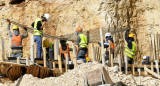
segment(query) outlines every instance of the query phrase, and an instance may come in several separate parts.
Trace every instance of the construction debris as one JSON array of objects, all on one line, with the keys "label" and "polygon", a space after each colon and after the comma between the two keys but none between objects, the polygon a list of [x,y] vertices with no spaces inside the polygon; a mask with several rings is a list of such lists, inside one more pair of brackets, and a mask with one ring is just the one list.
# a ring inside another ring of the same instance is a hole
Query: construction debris
[{"label": "construction debris", "polygon": [[[6,84],[2,84],[5,86],[6,85],[14,86],[19,82],[20,84],[18,85],[23,86],[45,86],[63,86],[84,86],[85,84],[85,80],[86,74],[95,70],[97,70],[102,69],[103,65],[102,64],[94,63],[84,63],[80,65],[79,65],[74,69],[69,71],[58,77],[52,77],[48,78],[40,79],[29,74],[24,75],[20,83],[19,80],[21,79],[19,79],[13,83]],[[121,82],[127,85],[128,86],[135,86],[139,85],[150,86],[156,86],[160,85],[160,80],[152,78],[153,77],[145,77],[139,76],[141,77],[135,77],[131,75],[126,75],[121,72],[114,72],[114,68],[113,67],[109,67],[105,66],[104,67],[109,73],[109,75],[113,83]]]}]

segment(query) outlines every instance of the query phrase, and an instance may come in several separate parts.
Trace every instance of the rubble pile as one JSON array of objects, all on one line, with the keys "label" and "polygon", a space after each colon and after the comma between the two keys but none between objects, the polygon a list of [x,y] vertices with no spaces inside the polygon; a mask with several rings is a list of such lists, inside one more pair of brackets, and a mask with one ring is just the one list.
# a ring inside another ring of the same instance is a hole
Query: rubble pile
[{"label": "rubble pile", "polygon": [[[85,64],[78,65],[75,69],[71,70],[70,70],[62,75],[58,77],[53,77],[42,79],[37,78],[32,76],[33,75],[28,74],[24,75],[24,76],[13,83],[4,84],[4,86],[14,86],[18,84],[21,86],[45,86],[43,85],[50,86],[84,86],[85,84],[85,77],[87,73],[92,71],[94,70],[101,69],[103,66],[103,65],[102,64],[94,63],[83,63]],[[110,67],[104,66],[108,71],[111,79],[115,83],[120,81],[129,86],[145,85],[146,86],[156,86],[160,85],[160,80],[150,77],[145,77],[139,76],[141,77],[135,77],[131,75],[126,75],[121,72],[115,71],[115,69],[114,67]]]}]

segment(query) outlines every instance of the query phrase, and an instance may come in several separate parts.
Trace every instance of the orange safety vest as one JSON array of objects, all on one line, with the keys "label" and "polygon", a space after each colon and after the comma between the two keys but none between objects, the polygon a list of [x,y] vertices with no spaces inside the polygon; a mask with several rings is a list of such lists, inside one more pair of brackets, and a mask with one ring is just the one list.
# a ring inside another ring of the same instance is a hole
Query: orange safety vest
[{"label": "orange safety vest", "polygon": [[[114,43],[110,40],[107,41],[110,42],[111,42],[111,49],[114,51],[115,48]],[[105,50],[108,51],[109,51],[109,47]]]},{"label": "orange safety vest", "polygon": [[13,34],[12,35],[13,38],[11,42],[12,45],[21,46],[22,45],[22,41],[20,33],[18,36],[17,36]]},{"label": "orange safety vest", "polygon": [[63,55],[64,53],[64,57],[65,59],[65,55],[68,54],[68,58],[70,58],[69,47],[67,44],[67,49],[66,50],[62,50],[62,45],[60,48],[60,57],[62,53]]}]

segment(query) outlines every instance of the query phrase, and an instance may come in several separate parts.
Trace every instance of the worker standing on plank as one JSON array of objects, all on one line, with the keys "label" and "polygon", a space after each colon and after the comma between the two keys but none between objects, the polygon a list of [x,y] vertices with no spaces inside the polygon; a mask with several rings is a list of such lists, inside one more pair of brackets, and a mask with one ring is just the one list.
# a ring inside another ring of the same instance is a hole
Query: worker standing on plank
[{"label": "worker standing on plank", "polygon": [[125,39],[127,43],[125,47],[125,49],[124,54],[127,55],[129,65],[130,64],[134,63],[133,62],[133,59],[135,55],[136,49],[135,45],[134,36],[133,34],[129,33],[130,31],[130,29],[127,29],[125,35]]},{"label": "worker standing on plank", "polygon": [[20,57],[20,59],[23,55],[23,50],[22,52],[23,47],[22,43],[22,39],[28,37],[28,33],[26,28],[24,28],[25,32],[25,34],[20,34],[19,29],[19,27],[15,25],[12,27],[13,31],[13,33],[11,33],[10,28],[11,23],[9,19],[8,21],[9,22],[7,30],[8,32],[9,37],[10,35],[11,41],[11,48],[12,50],[11,57]]},{"label": "worker standing on plank", "polygon": [[82,31],[84,30],[79,26],[80,27],[77,27],[76,31],[77,35],[78,35],[76,43],[75,41],[76,46],[77,44],[79,48],[78,49],[78,53],[77,60],[84,60],[82,61],[86,62],[86,60],[85,56],[87,52],[88,41],[86,36],[84,35]]},{"label": "worker standing on plank", "polygon": [[45,14],[36,20],[35,19],[35,23],[34,21],[31,26],[34,27],[34,40],[37,44],[38,50],[38,58],[41,59],[42,47],[42,40],[43,32],[43,28],[47,21],[49,20],[50,16],[47,12],[46,14]]},{"label": "worker standing on plank", "polygon": [[[106,41],[104,43],[104,48],[106,48],[106,50],[105,55],[106,53],[105,57],[105,61],[108,61],[109,59],[109,47],[111,51],[111,54],[113,54],[113,59],[114,57],[114,50],[115,48],[113,38],[111,37],[111,33],[106,33],[105,36]],[[110,48],[109,46],[109,41],[111,44]],[[98,43],[101,47],[101,43],[99,42]]]},{"label": "worker standing on plank", "polygon": [[66,42],[66,40],[60,40],[61,47],[60,48],[60,55],[62,60],[65,60],[66,56],[65,58],[66,54],[68,54],[68,58],[70,61],[70,54],[69,50],[70,52],[69,46]]}]

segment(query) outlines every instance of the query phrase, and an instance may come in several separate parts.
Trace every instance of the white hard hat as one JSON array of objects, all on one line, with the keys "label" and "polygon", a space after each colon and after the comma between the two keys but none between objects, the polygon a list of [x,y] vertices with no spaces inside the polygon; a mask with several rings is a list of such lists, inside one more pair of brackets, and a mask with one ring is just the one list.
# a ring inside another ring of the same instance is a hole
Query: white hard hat
[{"label": "white hard hat", "polygon": [[45,17],[48,21],[50,17],[50,16],[48,13],[44,14],[43,17]]},{"label": "white hard hat", "polygon": [[111,36],[111,33],[107,33],[106,32],[105,37]]},{"label": "white hard hat", "polygon": [[143,56],[143,59],[146,59],[146,56]]}]

